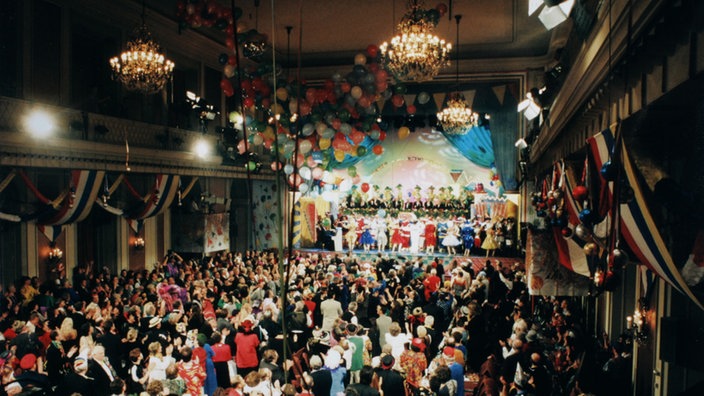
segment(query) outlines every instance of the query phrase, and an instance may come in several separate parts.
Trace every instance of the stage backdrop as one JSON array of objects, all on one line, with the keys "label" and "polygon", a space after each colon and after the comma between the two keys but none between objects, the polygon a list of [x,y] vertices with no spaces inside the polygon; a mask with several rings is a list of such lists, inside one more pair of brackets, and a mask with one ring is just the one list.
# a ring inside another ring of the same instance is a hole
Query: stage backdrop
[{"label": "stage backdrop", "polygon": [[[404,195],[408,196],[415,186],[420,186],[424,191],[430,186],[452,186],[456,193],[466,185],[482,183],[488,191],[491,186],[491,168],[477,165],[467,159],[449,143],[442,133],[429,128],[417,129],[405,139],[400,139],[396,132],[389,132],[384,143],[384,154],[376,156],[369,156],[356,165],[357,171],[361,178],[361,183],[366,182],[372,185],[378,185],[382,189],[387,186],[394,188],[400,183],[403,187]],[[342,178],[347,177],[347,170],[336,170],[337,174]]]}]

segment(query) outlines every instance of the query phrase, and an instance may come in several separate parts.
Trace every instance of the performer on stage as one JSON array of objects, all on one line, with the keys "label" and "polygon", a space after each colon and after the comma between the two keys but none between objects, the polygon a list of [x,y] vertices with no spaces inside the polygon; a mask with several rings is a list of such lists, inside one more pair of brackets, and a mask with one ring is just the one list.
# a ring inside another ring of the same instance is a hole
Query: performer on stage
[{"label": "performer on stage", "polygon": [[348,215],[345,224],[346,224],[347,232],[345,235],[345,238],[347,242],[349,251],[352,252],[355,246],[357,239],[357,223],[353,215]]},{"label": "performer on stage", "polygon": [[486,232],[486,236],[483,241],[481,245],[482,249],[486,250],[486,257],[489,257],[489,255],[494,256],[494,253],[498,246],[495,239],[495,233],[493,223],[488,223],[490,224],[485,224]]},{"label": "performer on stage", "polygon": [[376,223],[376,237],[378,252],[384,251],[387,247],[388,243],[388,239],[386,222],[383,218],[379,217]]},{"label": "performer on stage", "polygon": [[432,218],[427,218],[425,222],[425,227],[424,231],[425,239],[425,250],[426,254],[433,254],[437,244],[436,231],[436,227],[435,223]]},{"label": "performer on stage", "polygon": [[363,231],[361,235],[360,242],[365,252],[369,252],[371,248],[375,241],[371,233],[371,225],[368,220],[365,223]]},{"label": "performer on stage", "polygon": [[464,251],[463,256],[470,256],[471,250],[474,244],[474,230],[469,220],[470,219],[466,219],[462,225],[462,227],[460,231],[461,237],[463,243]]},{"label": "performer on stage", "polygon": [[402,240],[402,249],[405,250],[410,250],[411,231],[410,222],[407,220],[403,220],[401,224],[401,229],[400,229]]},{"label": "performer on stage", "polygon": [[400,252],[403,244],[403,238],[401,234],[401,222],[393,222],[391,228],[391,252]]},{"label": "performer on stage", "polygon": [[419,253],[422,248],[424,237],[424,224],[420,221],[416,221],[410,224],[410,253]]},{"label": "performer on stage", "polygon": [[443,240],[442,245],[448,249],[448,254],[452,255],[456,255],[456,246],[462,244],[458,238],[459,232],[459,228],[452,220],[448,220],[448,225],[447,234]]}]

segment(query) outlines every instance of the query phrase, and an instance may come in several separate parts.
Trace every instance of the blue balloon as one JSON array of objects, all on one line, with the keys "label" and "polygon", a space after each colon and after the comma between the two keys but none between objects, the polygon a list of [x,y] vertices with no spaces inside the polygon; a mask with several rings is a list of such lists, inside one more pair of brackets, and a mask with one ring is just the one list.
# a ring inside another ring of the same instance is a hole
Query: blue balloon
[{"label": "blue balloon", "polygon": [[606,161],[603,165],[600,171],[601,174],[604,179],[608,181],[613,181],[615,180],[617,175],[617,171],[616,166],[613,165],[611,161]]},{"label": "blue balloon", "polygon": [[590,209],[583,209],[579,214],[579,218],[582,223],[586,225],[591,225],[593,221],[593,214]]},{"label": "blue balloon", "polygon": [[382,218],[384,218],[386,215],[387,214],[385,209],[379,209],[377,213],[378,216]]}]

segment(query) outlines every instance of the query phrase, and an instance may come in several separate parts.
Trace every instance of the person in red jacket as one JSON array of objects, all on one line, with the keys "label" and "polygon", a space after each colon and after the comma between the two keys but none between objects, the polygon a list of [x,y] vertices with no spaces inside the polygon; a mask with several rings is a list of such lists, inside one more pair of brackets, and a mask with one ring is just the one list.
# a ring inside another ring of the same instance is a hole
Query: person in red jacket
[{"label": "person in red jacket", "polygon": [[424,290],[424,296],[426,301],[430,301],[430,296],[438,290],[441,280],[437,275],[437,271],[433,268],[430,272],[430,275],[425,278],[423,282]]},{"label": "person in red jacket", "polygon": [[212,359],[214,364],[218,386],[220,387],[227,388],[231,386],[231,380],[228,367],[228,361],[232,361],[232,355],[230,345],[226,344],[223,342],[225,338],[229,333],[229,329],[225,328],[222,329],[222,335],[216,332],[212,334],[211,339],[212,344],[211,347],[214,353],[214,355]]},{"label": "person in red jacket", "polygon": [[258,370],[259,362],[257,351],[260,341],[256,333],[252,332],[254,325],[254,319],[251,317],[246,317],[241,324],[241,331],[238,332],[235,337],[235,343],[237,347],[235,359],[239,375],[240,375],[244,378],[250,372]]}]

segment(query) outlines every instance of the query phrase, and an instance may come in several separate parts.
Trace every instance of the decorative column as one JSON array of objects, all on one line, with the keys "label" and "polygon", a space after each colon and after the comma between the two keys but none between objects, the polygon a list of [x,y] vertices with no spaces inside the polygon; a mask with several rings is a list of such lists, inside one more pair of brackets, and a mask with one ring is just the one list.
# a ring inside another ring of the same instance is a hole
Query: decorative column
[{"label": "decorative column", "polygon": [[35,223],[23,222],[21,226],[22,228],[22,234],[26,237],[22,238],[23,243],[22,250],[23,255],[22,260],[22,272],[26,274],[30,277],[38,276],[39,272],[39,262],[40,258],[38,253],[37,236],[38,231]]},{"label": "decorative column", "polygon": [[155,267],[154,263],[158,262],[159,258],[157,254],[157,221],[155,217],[149,217],[143,221],[143,230],[145,237],[144,258],[145,256],[145,267],[148,271]]}]

